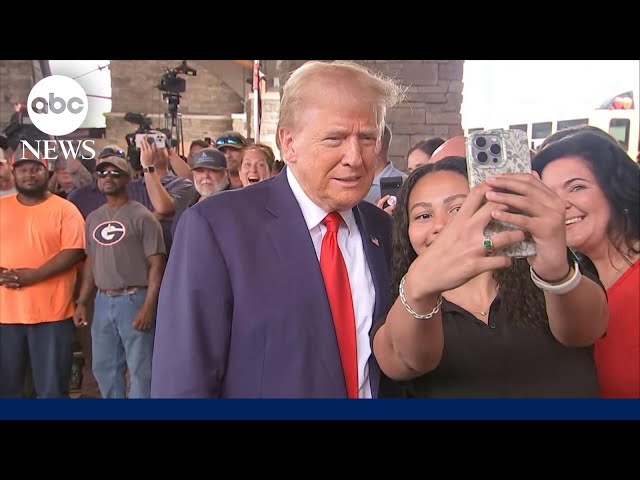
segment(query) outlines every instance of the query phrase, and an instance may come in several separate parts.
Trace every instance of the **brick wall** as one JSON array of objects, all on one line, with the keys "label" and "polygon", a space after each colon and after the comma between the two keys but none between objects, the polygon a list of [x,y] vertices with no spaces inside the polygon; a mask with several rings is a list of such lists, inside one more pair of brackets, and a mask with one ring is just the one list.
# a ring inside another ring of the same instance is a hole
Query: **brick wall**
[{"label": "brick wall", "polygon": [[[112,60],[110,65],[112,88],[112,113],[106,115],[106,137],[124,145],[124,135],[135,131],[136,125],[125,122],[123,118],[125,112],[133,112],[149,114],[152,118],[154,127],[161,128],[165,126],[164,114],[167,110],[167,104],[157,86],[167,68],[176,68],[182,61],[174,60],[149,60],[137,61]],[[196,76],[178,75],[186,81],[186,91],[182,93],[179,103],[179,110],[182,114],[182,126],[186,150],[192,140],[207,137],[214,138],[233,127],[232,114],[244,114],[244,102],[242,97],[215,75],[213,61],[188,61],[189,65],[198,71]]]},{"label": "brick wall", "polygon": [[0,131],[4,130],[10,121],[11,115],[15,112],[14,107],[15,103],[26,103],[31,89],[43,76],[39,61],[35,60],[0,60]]},{"label": "brick wall", "polygon": [[[417,141],[436,135],[448,138],[462,134],[461,117],[463,60],[356,60],[360,64],[394,78],[408,88],[405,101],[389,112],[388,121],[393,133],[393,139],[390,150],[390,158],[398,168],[406,169],[406,152]],[[188,63],[197,70],[197,76],[189,77],[181,75],[186,81],[186,90],[180,100],[180,111],[183,115],[183,130],[186,148],[193,139],[216,136],[228,129],[238,130],[251,137],[251,105],[252,95],[249,88],[244,98],[216,75],[217,61],[197,60]],[[181,63],[177,60],[113,60],[110,65],[112,86],[112,113],[106,115],[106,142],[124,143],[124,135],[135,130],[136,126],[123,120],[124,112],[150,113],[156,127],[163,127],[166,103],[156,86],[167,67],[173,68]],[[30,89],[42,76],[39,61],[26,60],[22,61],[0,61],[0,129],[8,123],[15,101],[26,101]],[[290,72],[305,62],[298,60],[271,60],[264,63],[267,79],[267,88],[263,95],[261,140],[275,149],[275,133],[279,104],[279,94],[275,84],[283,85]]]}]

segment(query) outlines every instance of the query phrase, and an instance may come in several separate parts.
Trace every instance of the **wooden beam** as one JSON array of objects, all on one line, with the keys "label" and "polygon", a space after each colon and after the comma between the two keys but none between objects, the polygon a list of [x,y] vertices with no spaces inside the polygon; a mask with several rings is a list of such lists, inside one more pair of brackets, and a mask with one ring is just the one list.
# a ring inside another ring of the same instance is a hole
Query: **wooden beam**
[{"label": "wooden beam", "polygon": [[252,70],[253,68],[253,60],[230,60],[233,62],[238,64],[247,69]]}]

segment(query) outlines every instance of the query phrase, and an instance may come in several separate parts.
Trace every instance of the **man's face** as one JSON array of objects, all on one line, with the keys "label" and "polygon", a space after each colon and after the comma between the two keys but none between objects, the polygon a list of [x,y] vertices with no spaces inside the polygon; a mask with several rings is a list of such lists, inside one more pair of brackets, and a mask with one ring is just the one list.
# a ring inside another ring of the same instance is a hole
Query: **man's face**
[{"label": "man's face", "polygon": [[317,84],[309,87],[297,126],[291,129],[281,128],[279,134],[284,156],[296,178],[305,192],[313,202],[328,212],[347,210],[359,203],[367,194],[371,186],[375,175],[377,146],[379,149],[380,129],[372,103],[364,100],[353,90]]},{"label": "man's face", "polygon": [[37,160],[21,162],[13,168],[13,173],[16,190],[23,195],[31,197],[37,197],[42,195],[48,188],[48,172],[44,165]]},{"label": "man's face", "polygon": [[196,189],[201,196],[206,197],[223,190],[228,186],[229,182],[227,173],[225,169],[216,170],[208,168],[198,168],[193,170],[193,175],[194,185]]},{"label": "man's face", "polygon": [[129,180],[128,176],[113,165],[107,165],[96,171],[98,186],[99,190],[106,195],[118,195],[125,189]]},{"label": "man's face", "polygon": [[238,148],[225,146],[218,149],[225,155],[227,162],[227,167],[229,172],[233,174],[238,174],[242,158],[242,154],[241,149]]},{"label": "man's face", "polygon": [[74,182],[72,177],[67,168],[61,165],[58,165],[55,170],[57,181],[59,185],[62,190],[68,193],[75,187]]}]

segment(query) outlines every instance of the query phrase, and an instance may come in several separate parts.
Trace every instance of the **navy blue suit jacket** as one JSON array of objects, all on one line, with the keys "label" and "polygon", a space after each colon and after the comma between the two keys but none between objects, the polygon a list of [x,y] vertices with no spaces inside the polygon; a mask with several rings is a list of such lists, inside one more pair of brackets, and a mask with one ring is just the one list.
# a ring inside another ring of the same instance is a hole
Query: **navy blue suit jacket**
[{"label": "navy blue suit jacket", "polygon": [[[276,398],[346,398],[347,394],[337,341],[327,296],[316,253],[300,208],[283,171],[278,176],[243,189],[220,193],[206,199],[186,211],[180,221],[160,291],[154,348],[151,397]],[[389,291],[390,217],[376,206],[363,202],[353,209],[376,291],[374,321],[388,312],[392,299]],[[374,399],[378,393],[380,370],[372,355],[369,361],[369,374]]]}]

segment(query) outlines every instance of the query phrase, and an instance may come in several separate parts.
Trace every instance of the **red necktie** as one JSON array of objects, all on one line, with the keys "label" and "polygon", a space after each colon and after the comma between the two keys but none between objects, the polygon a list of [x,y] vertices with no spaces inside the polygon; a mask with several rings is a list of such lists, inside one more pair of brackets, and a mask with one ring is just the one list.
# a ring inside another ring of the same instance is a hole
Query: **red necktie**
[{"label": "red necktie", "polygon": [[358,372],[356,338],[355,322],[351,291],[347,269],[338,244],[337,234],[342,217],[336,212],[330,212],[323,222],[327,229],[322,241],[320,260],[320,266],[327,292],[340,352],[341,360],[349,398],[358,398]]}]

